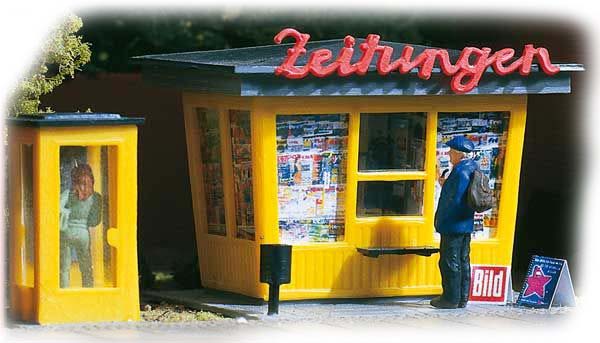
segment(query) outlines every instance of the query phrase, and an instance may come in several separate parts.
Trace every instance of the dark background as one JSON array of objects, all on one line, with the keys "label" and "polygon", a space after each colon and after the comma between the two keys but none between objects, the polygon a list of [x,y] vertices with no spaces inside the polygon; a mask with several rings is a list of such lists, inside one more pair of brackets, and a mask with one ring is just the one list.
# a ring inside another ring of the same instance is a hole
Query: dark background
[{"label": "dark background", "polygon": [[[549,48],[553,62],[586,63],[586,33],[574,22],[559,18],[539,18],[474,15],[467,17],[440,16],[434,17],[421,13],[380,12],[340,13],[328,11],[309,11],[293,14],[281,11],[228,11],[147,12],[138,16],[121,12],[79,13],[85,25],[80,33],[85,41],[91,43],[92,60],[74,80],[68,81],[43,99],[42,108],[49,105],[56,111],[70,111],[91,109],[96,112],[110,112],[146,117],[146,124],[140,128],[139,151],[139,205],[138,224],[141,273],[162,271],[175,272],[179,287],[197,287],[196,250],[180,91],[153,87],[142,82],[139,67],[131,62],[130,57],[148,54],[219,49],[273,44],[273,36],[285,27],[292,27],[311,35],[311,40],[340,39],[349,34],[360,39],[370,33],[377,33],[385,40],[461,50],[465,46],[499,48],[512,47],[518,50],[528,43]],[[585,93],[585,72],[573,75],[572,94],[560,95],[534,95],[528,97],[528,114],[521,174],[518,214],[513,257],[513,282],[518,289],[524,277],[530,256],[536,254],[568,259],[577,289],[578,267],[577,239],[580,232],[575,210],[579,198],[580,172],[585,154],[579,127],[583,119],[581,102]]]}]

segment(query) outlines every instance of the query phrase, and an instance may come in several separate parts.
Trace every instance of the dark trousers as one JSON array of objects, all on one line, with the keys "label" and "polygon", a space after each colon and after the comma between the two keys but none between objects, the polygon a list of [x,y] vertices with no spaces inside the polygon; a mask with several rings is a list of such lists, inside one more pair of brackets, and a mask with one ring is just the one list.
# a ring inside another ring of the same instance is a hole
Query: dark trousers
[{"label": "dark trousers", "polygon": [[461,301],[467,302],[468,298],[471,274],[470,267],[470,248],[471,234],[441,234],[439,267],[441,274],[443,290],[442,299],[450,303],[457,304]]}]

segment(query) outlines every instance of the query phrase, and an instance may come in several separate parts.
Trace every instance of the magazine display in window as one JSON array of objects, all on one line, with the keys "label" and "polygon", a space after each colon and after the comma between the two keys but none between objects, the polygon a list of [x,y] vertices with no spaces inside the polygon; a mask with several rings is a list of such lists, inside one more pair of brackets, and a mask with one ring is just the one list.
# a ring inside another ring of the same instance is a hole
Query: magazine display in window
[{"label": "magazine display in window", "polygon": [[254,240],[255,236],[252,183],[251,137],[250,116],[250,111],[229,110],[230,119],[232,152],[232,158],[234,174],[234,192],[236,215],[236,237],[245,239]]},{"label": "magazine display in window", "polygon": [[222,165],[221,156],[221,143],[218,112],[213,110],[201,109],[197,109],[197,117],[199,128],[199,143],[201,151],[204,187],[206,198],[206,214],[209,234],[226,235],[225,214],[224,206]]},{"label": "magazine display in window", "polygon": [[345,188],[345,168],[347,149],[348,123],[347,115],[340,114],[330,115],[281,115],[277,117],[277,145],[279,220],[280,238],[282,243],[319,242],[327,242],[343,240],[344,230],[344,216],[343,199]]}]

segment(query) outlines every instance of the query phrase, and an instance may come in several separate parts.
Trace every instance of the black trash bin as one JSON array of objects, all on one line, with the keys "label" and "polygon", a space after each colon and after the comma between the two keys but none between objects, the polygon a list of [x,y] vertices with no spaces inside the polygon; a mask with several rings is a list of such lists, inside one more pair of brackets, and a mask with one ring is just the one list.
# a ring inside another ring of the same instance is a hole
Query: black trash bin
[{"label": "black trash bin", "polygon": [[260,282],[269,284],[269,292],[268,315],[278,314],[279,300],[279,287],[283,284],[287,284],[291,282],[291,268],[292,246],[283,244],[262,244],[260,251]]}]

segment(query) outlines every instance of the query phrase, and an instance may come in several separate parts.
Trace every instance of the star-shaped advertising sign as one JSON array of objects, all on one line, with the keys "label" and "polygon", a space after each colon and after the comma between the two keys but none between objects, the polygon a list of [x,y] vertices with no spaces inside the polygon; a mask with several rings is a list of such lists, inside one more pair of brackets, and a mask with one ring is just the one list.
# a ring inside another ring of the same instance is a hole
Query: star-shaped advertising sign
[{"label": "star-shaped advertising sign", "polygon": [[524,292],[523,297],[527,297],[534,294],[541,298],[544,298],[545,290],[545,286],[552,280],[552,276],[546,276],[543,272],[542,267],[538,265],[535,265],[532,274],[527,277],[527,286]]}]

